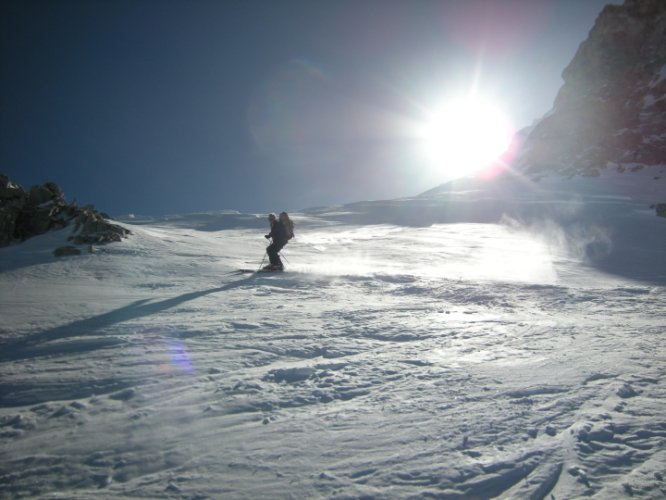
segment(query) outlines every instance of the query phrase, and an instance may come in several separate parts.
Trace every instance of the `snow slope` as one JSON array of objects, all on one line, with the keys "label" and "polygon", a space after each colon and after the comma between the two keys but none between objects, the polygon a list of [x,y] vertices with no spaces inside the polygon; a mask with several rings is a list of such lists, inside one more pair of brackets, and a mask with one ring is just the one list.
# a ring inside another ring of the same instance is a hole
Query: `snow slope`
[{"label": "snow slope", "polygon": [[490,193],[469,192],[354,205],[294,214],[298,237],[286,247],[287,273],[233,275],[234,268],[259,266],[265,245],[263,218],[230,213],[189,215],[128,225],[133,234],[128,240],[81,256],[55,260],[49,251],[68,235],[52,233],[0,251],[0,498],[576,498],[665,497],[666,489],[666,219],[657,218],[644,202],[598,195],[566,201],[541,195],[501,203]]}]

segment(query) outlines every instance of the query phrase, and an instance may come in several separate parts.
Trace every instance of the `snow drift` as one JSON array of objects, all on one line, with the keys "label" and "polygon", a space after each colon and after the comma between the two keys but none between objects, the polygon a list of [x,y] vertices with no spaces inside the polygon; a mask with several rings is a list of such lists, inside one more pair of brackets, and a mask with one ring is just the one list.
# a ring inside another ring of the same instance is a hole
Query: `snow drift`
[{"label": "snow drift", "polygon": [[[476,192],[455,206],[448,195],[346,206],[293,215],[299,233],[283,252],[289,269],[285,274],[231,275],[238,267],[259,266],[266,242],[254,216],[202,214],[131,224],[131,238],[87,254],[56,261],[49,251],[67,231],[51,233],[0,250],[0,284],[3,322],[0,328],[0,498],[58,498],[294,498],[482,498],[659,497],[666,494],[665,346],[666,274],[666,222],[640,201],[591,196],[550,214],[550,225],[542,224],[543,207],[534,200],[516,200],[513,209],[488,211],[476,221],[458,222],[445,219],[472,207],[478,211],[485,196]],[[572,212],[579,222],[578,242],[596,238],[599,253],[577,251],[575,233],[563,223]],[[430,214],[442,218],[418,225],[384,219],[387,205],[406,222]]]}]

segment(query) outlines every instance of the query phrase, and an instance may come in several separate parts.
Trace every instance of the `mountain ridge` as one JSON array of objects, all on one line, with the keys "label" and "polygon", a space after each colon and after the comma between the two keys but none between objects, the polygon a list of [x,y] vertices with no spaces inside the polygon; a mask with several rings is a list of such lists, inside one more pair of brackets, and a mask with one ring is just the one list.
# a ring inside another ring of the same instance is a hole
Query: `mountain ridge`
[{"label": "mountain ridge", "polygon": [[531,130],[522,147],[516,163],[518,169],[534,177],[554,172],[567,177],[576,176],[597,177],[611,170],[629,174],[646,170],[660,183],[662,191],[666,192],[666,4],[656,0],[626,0],[623,5],[607,5],[598,17],[588,36],[562,74],[564,82],[554,102],[553,108]]}]

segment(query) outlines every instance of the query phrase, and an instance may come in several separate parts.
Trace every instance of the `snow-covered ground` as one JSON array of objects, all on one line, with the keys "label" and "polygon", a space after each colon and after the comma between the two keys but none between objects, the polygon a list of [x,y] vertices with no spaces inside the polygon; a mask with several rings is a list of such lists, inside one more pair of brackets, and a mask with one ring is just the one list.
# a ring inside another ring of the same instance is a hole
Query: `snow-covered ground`
[{"label": "snow-covered ground", "polygon": [[259,267],[266,243],[264,218],[227,213],[190,215],[130,224],[131,238],[81,256],[56,259],[49,252],[66,238],[66,232],[52,233],[0,250],[0,498],[486,498],[665,497],[666,491],[666,223],[643,202],[621,197],[593,196],[562,202],[541,194],[507,204],[477,193],[433,193],[423,198],[359,204],[293,215],[298,237],[284,249],[288,271],[282,274],[233,274],[234,269]]}]

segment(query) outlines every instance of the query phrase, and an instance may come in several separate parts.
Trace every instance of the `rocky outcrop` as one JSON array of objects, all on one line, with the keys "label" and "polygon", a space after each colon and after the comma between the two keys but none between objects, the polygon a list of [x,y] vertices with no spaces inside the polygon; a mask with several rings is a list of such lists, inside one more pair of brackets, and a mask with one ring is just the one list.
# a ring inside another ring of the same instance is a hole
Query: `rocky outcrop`
[{"label": "rocky outcrop", "polygon": [[[0,174],[0,246],[6,246],[14,242],[20,242],[52,230],[73,226],[72,235],[68,238],[74,245],[89,244],[103,244],[120,241],[130,233],[120,225],[109,222],[106,215],[97,211],[90,205],[79,208],[76,203],[67,203],[63,192],[57,184],[50,182],[34,186],[27,192],[20,186],[10,181],[8,177]],[[57,254],[70,255],[75,253],[70,249],[65,252],[58,252]]]},{"label": "rocky outcrop", "polygon": [[528,173],[537,174],[554,171],[567,175],[597,176],[606,169],[629,173],[650,168],[654,178],[662,177],[666,163],[666,2],[662,0],[626,0],[623,5],[609,5],[601,12],[587,39],[580,46],[574,58],[563,73],[564,83],[555,101],[552,111],[535,126],[526,139],[519,163]]},{"label": "rocky outcrop", "polygon": [[73,220],[74,224],[74,228],[73,233],[70,239],[74,244],[104,244],[114,242],[119,242],[130,233],[129,231],[119,225],[110,223],[106,220],[106,216],[96,211],[92,205],[87,205],[80,210]]},{"label": "rocky outcrop", "polygon": [[15,239],[16,225],[18,219],[25,204],[25,194],[20,186],[11,182],[7,177],[0,175],[0,246],[5,246]]}]

